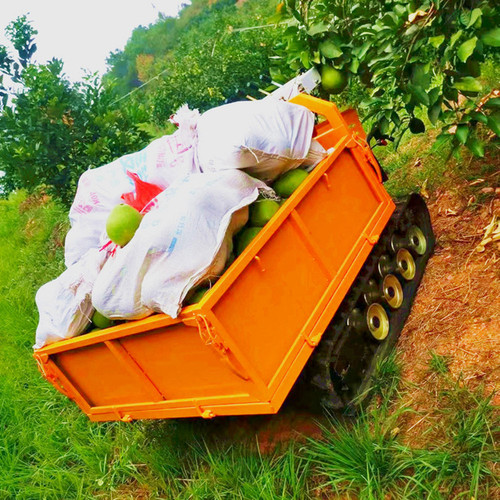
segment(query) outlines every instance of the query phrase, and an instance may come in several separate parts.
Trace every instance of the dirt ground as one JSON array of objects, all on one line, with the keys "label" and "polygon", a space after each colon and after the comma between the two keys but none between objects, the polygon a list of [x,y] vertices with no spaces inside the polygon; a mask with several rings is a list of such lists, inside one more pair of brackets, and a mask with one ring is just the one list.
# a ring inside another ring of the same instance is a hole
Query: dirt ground
[{"label": "dirt ground", "polygon": [[[399,339],[397,351],[402,367],[401,389],[404,395],[401,404],[416,410],[401,421],[400,432],[407,443],[416,446],[425,446],[430,438],[424,432],[436,417],[434,410],[440,403],[440,389],[436,374],[429,369],[431,351],[446,357],[451,376],[470,388],[482,387],[486,395],[494,393],[493,403],[500,404],[500,241],[489,242],[480,253],[477,248],[494,216],[500,221],[500,189],[491,188],[492,181],[486,181],[472,189],[463,181],[464,185],[455,185],[453,189],[434,192],[427,201],[436,238],[435,251],[429,262],[411,312]],[[327,422],[325,417],[285,405],[277,415],[231,417],[208,423],[204,432],[213,433],[216,440],[224,440],[224,436],[231,436],[231,442],[239,440],[258,447],[261,453],[268,453],[292,441],[304,442],[306,437],[321,438],[320,425]],[[500,175],[495,175],[493,182],[500,182]]]},{"label": "dirt ground", "polygon": [[[500,241],[491,241],[484,246],[484,251],[478,251],[478,245],[482,242],[486,227],[495,219],[495,228],[500,218],[500,194],[487,185],[473,196],[465,184],[451,191],[438,191],[428,204],[437,241],[435,252],[428,265],[409,318],[401,335],[397,348],[401,358],[403,369],[403,384],[411,388],[406,403],[418,412],[418,416],[409,420],[405,432],[409,441],[416,441],[429,423],[425,416],[431,414],[439,399],[438,386],[435,382],[436,375],[429,368],[430,351],[446,357],[451,376],[472,389],[482,388],[485,395],[493,394],[492,403],[496,405],[500,402]],[[476,196],[483,198],[481,204],[475,205]]]},{"label": "dirt ground", "polygon": [[[477,248],[494,216],[500,221],[500,190],[491,189],[491,182],[486,181],[472,191],[466,183],[454,187],[453,191],[437,191],[427,200],[436,237],[436,249],[429,262],[410,315],[402,332],[397,348],[402,367],[402,387],[407,389],[403,403],[417,411],[404,421],[401,431],[410,444],[424,446],[423,431],[431,423],[429,418],[439,401],[440,396],[435,374],[429,368],[430,351],[446,357],[451,376],[471,388],[482,387],[485,395],[493,394],[493,404],[500,404],[500,241],[488,242],[481,253]],[[270,451],[279,444],[305,436],[318,437],[322,434],[317,424],[318,416],[286,411],[277,415],[253,420],[252,430],[255,431],[261,453]],[[499,175],[494,181],[500,181]]]}]

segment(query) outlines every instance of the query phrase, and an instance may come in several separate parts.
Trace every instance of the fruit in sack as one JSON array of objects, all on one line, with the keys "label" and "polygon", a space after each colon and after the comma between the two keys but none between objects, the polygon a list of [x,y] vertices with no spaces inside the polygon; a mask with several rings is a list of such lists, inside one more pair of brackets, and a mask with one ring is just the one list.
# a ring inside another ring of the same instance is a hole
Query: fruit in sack
[{"label": "fruit in sack", "polygon": [[250,205],[250,222],[252,226],[263,227],[273,216],[278,210],[280,206],[278,202],[268,199],[263,199],[257,201]]},{"label": "fruit in sack", "polygon": [[143,216],[134,208],[125,204],[122,204],[115,206],[109,215],[106,224],[106,232],[113,243],[123,247],[131,240],[140,224]]},{"label": "fruit in sack", "polygon": [[92,331],[100,329],[107,328],[114,325],[115,323],[116,322],[108,318],[96,310],[93,315],[92,318],[92,322],[95,327],[97,327],[90,331]]},{"label": "fruit in sack", "polygon": [[332,67],[333,66],[324,65],[321,69],[321,85],[325,91],[331,94],[337,94],[343,91],[347,85],[348,80],[344,73]]},{"label": "fruit in sack", "polygon": [[194,293],[186,300],[186,305],[192,305],[198,303],[209,290],[210,289],[206,287],[203,287],[196,289]]},{"label": "fruit in sack", "polygon": [[274,189],[277,195],[283,198],[288,198],[298,187],[304,180],[308,175],[306,171],[302,169],[295,169],[289,171],[285,173],[277,179],[273,185],[273,189]]},{"label": "fruit in sack", "polygon": [[248,245],[255,237],[261,229],[261,227],[246,227],[237,235],[236,240],[236,249],[237,255],[240,255]]}]

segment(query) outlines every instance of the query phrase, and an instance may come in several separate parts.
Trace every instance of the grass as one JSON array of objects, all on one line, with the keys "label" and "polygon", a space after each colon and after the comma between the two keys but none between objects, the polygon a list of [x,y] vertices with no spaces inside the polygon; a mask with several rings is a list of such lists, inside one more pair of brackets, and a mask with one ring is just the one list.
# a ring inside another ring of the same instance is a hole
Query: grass
[{"label": "grass", "polygon": [[[436,437],[430,444],[419,448],[407,444],[401,431],[405,418],[417,410],[405,405],[404,393],[412,388],[401,386],[401,365],[394,353],[379,364],[372,388],[372,402],[357,419],[341,419],[332,416],[323,423],[323,439],[308,439],[305,443],[293,442],[268,454],[260,454],[253,435],[245,441],[227,436],[229,421],[142,421],[131,423],[92,423],[69,401],[42,379],[31,356],[37,319],[34,295],[39,286],[63,271],[63,243],[67,225],[65,211],[41,194],[30,197],[20,193],[0,202],[0,271],[2,276],[0,303],[0,499],[171,499],[297,499],[322,498],[405,499],[492,498],[500,487],[494,463],[499,454],[494,444],[500,427],[489,398],[484,398],[480,390],[469,391],[460,378],[454,380],[448,369],[449,360],[431,352],[429,366],[440,394],[439,405],[433,409],[431,434]],[[382,161],[397,180],[390,186],[394,194],[404,194],[427,181],[429,187],[438,185],[451,169],[440,154],[427,151],[428,137],[415,137],[403,143],[398,154],[386,149]],[[492,164],[482,161],[464,169],[453,163],[453,175],[465,178],[491,172]],[[423,167],[415,167],[416,157],[421,158]]]}]

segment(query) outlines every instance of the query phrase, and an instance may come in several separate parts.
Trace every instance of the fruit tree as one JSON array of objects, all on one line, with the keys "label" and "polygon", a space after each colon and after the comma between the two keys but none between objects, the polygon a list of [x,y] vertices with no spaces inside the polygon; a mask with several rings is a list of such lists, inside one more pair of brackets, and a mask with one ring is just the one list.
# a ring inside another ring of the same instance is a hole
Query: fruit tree
[{"label": "fruit tree", "polygon": [[390,139],[398,143],[405,131],[420,133],[425,130],[425,114],[433,125],[439,125],[443,128],[437,139],[439,143],[450,143],[454,146],[465,145],[477,156],[484,156],[484,146],[477,134],[477,124],[481,123],[496,135],[500,134],[500,98],[483,85],[480,78],[481,64],[487,58],[497,59],[500,42],[500,10],[496,2],[473,0],[437,0],[433,2],[393,0],[382,2],[370,0],[287,0],[278,11],[281,21],[288,25],[277,51],[285,63],[276,68],[273,77],[290,78],[284,68],[290,68],[294,73],[315,66],[322,72],[323,92],[338,93],[348,81],[359,86],[364,97],[358,104],[367,119],[373,124],[369,136],[380,142]]}]

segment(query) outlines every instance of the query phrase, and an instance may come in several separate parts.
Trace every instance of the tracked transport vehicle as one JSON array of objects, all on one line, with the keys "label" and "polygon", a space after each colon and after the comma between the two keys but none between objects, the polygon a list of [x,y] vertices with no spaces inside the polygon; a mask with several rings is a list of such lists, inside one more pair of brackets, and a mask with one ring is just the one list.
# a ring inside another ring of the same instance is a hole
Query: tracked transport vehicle
[{"label": "tracked transport vehicle", "polygon": [[426,205],[417,194],[395,204],[383,186],[383,174],[354,111],[340,112],[335,104],[303,93],[291,99],[323,118],[315,127],[314,137],[329,152],[198,303],[183,308],[177,319],[159,313],[142,320],[131,321],[44,347],[33,354],[44,377],[82,409],[94,421],[240,415],[277,413],[288,396],[334,410],[349,408],[365,393],[377,361],[395,344],[402,329],[435,242]]}]

